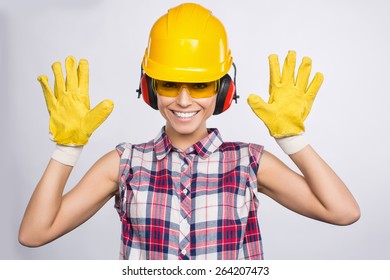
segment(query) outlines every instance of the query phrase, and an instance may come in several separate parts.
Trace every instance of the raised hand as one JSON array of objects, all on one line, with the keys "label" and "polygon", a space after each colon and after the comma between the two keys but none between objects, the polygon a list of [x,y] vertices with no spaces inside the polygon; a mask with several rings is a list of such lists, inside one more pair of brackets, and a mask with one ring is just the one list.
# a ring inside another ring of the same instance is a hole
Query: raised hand
[{"label": "raised hand", "polygon": [[67,57],[65,62],[66,76],[66,81],[64,78],[60,61],[53,63],[52,68],[55,77],[54,88],[54,95],[48,83],[48,77],[43,75],[39,76],[38,79],[42,87],[50,118],[49,130],[54,141],[58,144],[69,146],[82,146],[88,143],[89,138],[93,132],[109,115],[112,112],[114,105],[111,100],[104,100],[92,109],[90,109],[89,90],[89,68],[87,59],[81,59],[77,68],[77,60],[73,57]]},{"label": "raised hand", "polygon": [[269,56],[270,74],[269,99],[267,104],[260,96],[252,94],[248,97],[248,103],[253,111],[266,125],[271,135],[275,138],[282,138],[290,136],[300,135],[305,129],[304,122],[310,111],[316,95],[320,88],[323,81],[323,75],[317,72],[308,87],[312,63],[310,58],[304,57],[298,71],[297,75],[295,80],[296,55],[295,51],[289,51],[284,63],[283,69],[281,75],[278,56],[274,54]]}]

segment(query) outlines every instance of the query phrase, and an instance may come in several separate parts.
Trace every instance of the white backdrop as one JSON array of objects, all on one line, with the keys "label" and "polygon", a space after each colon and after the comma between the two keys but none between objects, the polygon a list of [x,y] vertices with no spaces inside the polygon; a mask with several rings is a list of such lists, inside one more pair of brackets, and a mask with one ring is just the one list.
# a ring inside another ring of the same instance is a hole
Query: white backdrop
[{"label": "white backdrop", "polygon": [[[240,141],[260,143],[291,166],[291,161],[279,150],[263,124],[251,111],[246,102],[247,94],[255,92],[267,99],[268,79],[268,54],[277,53],[283,60],[289,48],[296,50],[299,59],[306,55],[313,59],[313,71],[323,71],[325,80],[306,123],[307,138],[347,184],[361,206],[362,217],[356,224],[346,227],[333,226],[306,218],[289,211],[265,196],[261,196],[260,219],[266,259],[390,259],[390,224],[387,216],[390,212],[389,195],[389,148],[390,94],[389,90],[390,8],[387,0],[355,1],[326,0],[320,1],[307,0],[291,1],[285,0],[263,1],[256,0],[226,1],[194,1],[211,9],[224,23],[229,35],[231,49],[238,68],[237,86],[241,99],[226,112],[209,120],[209,127],[218,127],[226,141]],[[92,106],[106,98],[112,99],[116,105],[113,113],[93,135],[70,179],[67,190],[72,187],[98,158],[121,142],[139,143],[153,138],[164,123],[158,112],[151,109],[136,97],[141,60],[151,26],[157,18],[182,1],[64,0],[7,1],[0,0],[0,76],[1,166],[0,213],[1,217],[0,244],[0,259],[117,259],[119,254],[120,222],[111,200],[92,218],[74,231],[44,247],[32,249],[18,245],[17,234],[22,215],[34,188],[46,166],[54,146],[48,138],[48,114],[37,76],[47,74],[52,84],[53,78],[50,66],[56,60],[62,61],[70,54],[90,61],[90,93]]]}]

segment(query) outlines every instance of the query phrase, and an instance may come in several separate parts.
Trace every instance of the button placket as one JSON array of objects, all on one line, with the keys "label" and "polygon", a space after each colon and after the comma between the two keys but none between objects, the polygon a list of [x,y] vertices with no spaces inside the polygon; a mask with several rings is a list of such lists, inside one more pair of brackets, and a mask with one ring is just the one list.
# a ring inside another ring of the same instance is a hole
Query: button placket
[{"label": "button placket", "polygon": [[191,176],[192,178],[191,169],[191,161],[192,160],[187,157],[183,157],[183,163],[181,169],[182,171],[180,177],[181,199],[181,205],[182,217],[185,219],[190,218],[191,210],[191,199],[190,195],[188,195],[190,192]]},{"label": "button placket", "polygon": [[181,193],[180,198],[181,211],[180,232],[180,253],[183,255],[187,255],[189,246],[190,238],[190,232],[191,212],[192,206],[191,202],[190,187],[192,174],[191,173],[191,167],[192,163],[190,158],[188,156],[182,155],[183,165],[182,163],[181,170],[180,181]]}]

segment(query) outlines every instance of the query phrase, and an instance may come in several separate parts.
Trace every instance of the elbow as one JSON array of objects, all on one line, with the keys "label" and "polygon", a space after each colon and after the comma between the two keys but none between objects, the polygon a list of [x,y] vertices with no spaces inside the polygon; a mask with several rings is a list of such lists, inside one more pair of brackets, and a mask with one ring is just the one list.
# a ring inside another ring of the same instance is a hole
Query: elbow
[{"label": "elbow", "polygon": [[27,236],[20,234],[19,233],[18,239],[19,243],[24,246],[27,247],[39,247],[39,245],[34,244]]},{"label": "elbow", "polygon": [[19,230],[18,239],[19,243],[24,246],[27,247],[33,248],[42,246],[46,244],[46,242],[44,242],[35,236],[31,233],[22,229]]},{"label": "elbow", "polygon": [[358,206],[357,209],[352,213],[350,215],[349,219],[345,225],[349,225],[354,223],[358,221],[360,219],[361,215],[360,209]]},{"label": "elbow", "polygon": [[32,247],[30,248],[38,247],[42,245],[43,245],[33,240],[27,236],[19,234],[18,239],[19,243],[24,246],[27,247]]},{"label": "elbow", "polygon": [[352,224],[356,222],[360,219],[361,215],[361,213],[360,209],[357,205],[354,207],[349,209],[337,217],[333,222],[334,224],[342,226],[347,226]]},{"label": "elbow", "polygon": [[39,247],[45,245],[46,243],[36,240],[28,238],[24,238],[23,236],[19,236],[18,240],[20,244],[26,247],[33,248]]}]

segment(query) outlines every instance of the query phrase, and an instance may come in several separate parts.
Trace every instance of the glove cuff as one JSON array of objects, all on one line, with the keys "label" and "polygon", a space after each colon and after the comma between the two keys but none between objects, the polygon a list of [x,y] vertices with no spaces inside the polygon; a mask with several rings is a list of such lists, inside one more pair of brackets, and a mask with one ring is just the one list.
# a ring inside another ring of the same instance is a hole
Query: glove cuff
[{"label": "glove cuff", "polygon": [[308,145],[309,144],[306,138],[301,134],[300,135],[287,137],[281,138],[275,138],[275,139],[277,143],[286,154],[290,155],[298,152]]},{"label": "glove cuff", "polygon": [[53,159],[63,164],[71,166],[75,166],[84,146],[66,146],[58,144],[56,144],[56,147],[51,157]]}]

